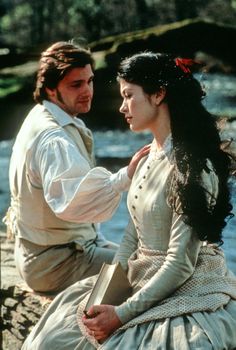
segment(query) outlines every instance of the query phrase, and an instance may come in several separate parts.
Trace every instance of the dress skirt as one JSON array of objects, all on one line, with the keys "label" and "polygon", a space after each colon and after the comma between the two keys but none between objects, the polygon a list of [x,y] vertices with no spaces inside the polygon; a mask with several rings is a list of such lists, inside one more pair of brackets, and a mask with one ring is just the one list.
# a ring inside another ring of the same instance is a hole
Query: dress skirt
[{"label": "dress skirt", "polygon": [[[236,301],[231,299],[229,303],[213,312],[200,312],[159,320],[154,320],[133,326],[127,329],[118,331],[107,339],[103,344],[99,345],[99,349],[108,350],[199,350],[231,350],[236,349]],[[88,294],[96,280],[96,276],[94,276],[76,283],[58,295],[51,304],[23,344],[22,350],[94,350],[96,347],[89,342],[86,337],[82,334],[78,325],[77,314],[78,305]]]}]

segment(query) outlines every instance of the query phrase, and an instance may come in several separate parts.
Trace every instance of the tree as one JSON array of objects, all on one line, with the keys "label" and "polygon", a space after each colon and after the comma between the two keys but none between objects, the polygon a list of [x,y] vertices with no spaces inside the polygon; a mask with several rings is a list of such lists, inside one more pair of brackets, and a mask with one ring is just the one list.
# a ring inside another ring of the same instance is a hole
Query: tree
[{"label": "tree", "polygon": [[83,37],[89,42],[94,41],[107,36],[141,29],[160,24],[164,24],[188,18],[201,17],[219,21],[234,25],[236,18],[236,0],[169,0],[167,3],[162,0],[126,0],[122,1],[118,0],[1,0],[0,11],[0,39],[8,45],[14,44],[18,47],[30,47],[50,43],[54,41]]},{"label": "tree", "polygon": [[182,20],[188,18],[193,18],[197,17],[198,13],[198,6],[199,0],[174,0],[176,12],[176,16],[177,20]]}]

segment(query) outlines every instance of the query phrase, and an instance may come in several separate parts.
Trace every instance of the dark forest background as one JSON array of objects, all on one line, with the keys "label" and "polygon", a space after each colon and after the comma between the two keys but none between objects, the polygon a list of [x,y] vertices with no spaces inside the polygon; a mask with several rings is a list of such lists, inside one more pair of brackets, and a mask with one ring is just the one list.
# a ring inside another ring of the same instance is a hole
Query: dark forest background
[{"label": "dark forest background", "polygon": [[91,42],[105,37],[111,35],[142,29],[153,26],[179,21],[188,18],[194,18],[198,17],[224,23],[228,25],[236,25],[236,0],[133,0],[19,0],[0,0],[0,41],[2,45],[10,45],[23,49],[58,40],[60,38],[69,39],[79,37],[86,38],[86,41]]},{"label": "dark forest background", "polygon": [[0,0],[0,40],[1,46],[12,46],[20,49],[24,49],[55,41],[63,37],[64,39],[83,38],[89,43],[108,36],[147,28],[153,26],[175,22],[191,18],[202,18],[224,23],[228,25],[236,25],[236,0],[124,0],[21,0]]},{"label": "dark forest background", "polygon": [[34,102],[32,98],[38,61],[41,52],[54,42],[61,40],[72,40],[90,48],[96,61],[95,95],[92,109],[85,123],[92,128],[127,128],[126,124],[118,113],[120,98],[116,84],[115,79],[117,65],[123,57],[138,51],[145,50],[171,52],[177,56],[199,58],[203,61],[209,72],[217,72],[236,75],[236,54],[234,48],[236,40],[236,0],[90,0],[0,0],[0,108],[2,117],[0,119],[0,140],[14,137],[23,119]]}]

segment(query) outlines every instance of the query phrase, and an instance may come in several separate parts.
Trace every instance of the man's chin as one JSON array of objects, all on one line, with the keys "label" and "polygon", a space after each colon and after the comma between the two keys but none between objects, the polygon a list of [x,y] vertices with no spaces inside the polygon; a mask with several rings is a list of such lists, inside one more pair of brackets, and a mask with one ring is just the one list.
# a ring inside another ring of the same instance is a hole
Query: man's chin
[{"label": "man's chin", "polygon": [[89,112],[91,108],[91,105],[88,106],[80,108],[77,114],[85,114]]}]

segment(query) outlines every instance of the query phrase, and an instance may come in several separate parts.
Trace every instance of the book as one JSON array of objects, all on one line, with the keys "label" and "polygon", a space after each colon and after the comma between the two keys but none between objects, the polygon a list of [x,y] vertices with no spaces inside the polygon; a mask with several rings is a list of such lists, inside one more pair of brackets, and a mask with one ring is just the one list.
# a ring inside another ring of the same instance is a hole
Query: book
[{"label": "book", "polygon": [[122,268],[119,262],[115,264],[108,264],[104,263],[100,271],[96,282],[93,288],[84,310],[85,314],[91,306],[96,305],[104,304],[117,306],[121,304],[126,300],[132,295],[132,288],[125,272]]}]

